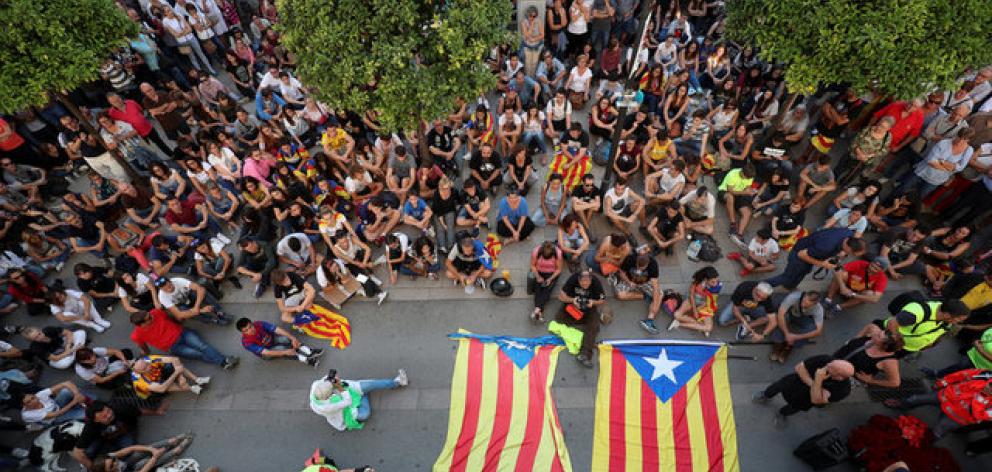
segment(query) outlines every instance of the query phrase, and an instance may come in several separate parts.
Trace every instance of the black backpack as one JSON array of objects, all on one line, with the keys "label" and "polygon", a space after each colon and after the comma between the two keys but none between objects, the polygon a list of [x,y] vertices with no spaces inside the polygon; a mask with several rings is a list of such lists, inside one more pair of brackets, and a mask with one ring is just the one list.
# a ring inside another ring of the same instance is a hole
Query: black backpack
[{"label": "black backpack", "polygon": [[913,290],[901,294],[892,299],[887,306],[888,311],[893,315],[897,314],[906,306],[912,303],[918,303],[923,307],[924,313],[924,319],[929,319],[932,315],[929,304],[927,302],[929,301],[923,292],[917,290]]},{"label": "black backpack", "polygon": [[696,237],[701,244],[697,257],[699,260],[707,262],[714,262],[722,257],[722,253],[718,244],[712,236],[704,234],[698,234]]},{"label": "black backpack", "polygon": [[794,455],[815,470],[823,470],[845,461],[849,456],[848,450],[843,437],[838,429],[834,428],[809,438],[802,443],[793,451]]}]

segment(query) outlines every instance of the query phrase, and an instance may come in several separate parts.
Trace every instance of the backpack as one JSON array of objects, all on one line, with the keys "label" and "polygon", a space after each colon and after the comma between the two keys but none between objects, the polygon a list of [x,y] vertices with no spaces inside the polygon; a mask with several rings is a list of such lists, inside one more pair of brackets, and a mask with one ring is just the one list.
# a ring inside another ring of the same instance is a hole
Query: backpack
[{"label": "backpack", "polygon": [[697,259],[705,262],[714,262],[722,257],[722,253],[719,246],[712,236],[704,234],[697,234],[694,239],[693,244],[698,243],[698,249],[695,256]]},{"label": "backpack", "polygon": [[894,316],[900,312],[906,306],[912,303],[918,303],[923,307],[924,315],[924,319],[929,319],[932,315],[926,296],[920,290],[913,290],[901,294],[892,299],[887,306],[888,311]]}]

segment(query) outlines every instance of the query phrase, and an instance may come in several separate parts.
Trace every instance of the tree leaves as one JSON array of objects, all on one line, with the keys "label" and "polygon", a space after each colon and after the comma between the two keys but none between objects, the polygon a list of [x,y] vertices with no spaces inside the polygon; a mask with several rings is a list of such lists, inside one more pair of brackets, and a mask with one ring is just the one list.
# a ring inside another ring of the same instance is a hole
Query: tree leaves
[{"label": "tree leaves", "polygon": [[[452,111],[454,98],[460,96],[470,101],[480,92],[494,87],[495,78],[482,62],[492,46],[506,40],[506,26],[510,19],[510,2],[462,0],[277,0],[281,21],[277,24],[284,45],[296,55],[298,64],[296,72],[308,87],[313,87],[317,98],[333,107],[354,110],[376,109],[381,112],[380,119],[387,129],[411,128],[420,120],[445,116]],[[376,83],[374,88],[367,87],[374,79]]]},{"label": "tree leaves", "polygon": [[986,0],[736,0],[727,4],[727,34],[735,40],[759,47],[762,58],[786,64],[786,81],[791,91],[805,92],[826,84],[849,83],[860,92],[875,90],[904,99],[920,95],[936,87],[954,89],[956,80],[965,69],[992,64],[992,31],[988,27],[992,22],[992,9]]},{"label": "tree leaves", "polygon": [[43,105],[48,102],[48,92],[74,89],[97,78],[100,64],[115,49],[125,44],[128,37],[137,33],[137,26],[110,0],[8,0],[0,3],[0,25],[6,25],[0,31],[0,92],[0,112],[7,113],[19,111],[31,105]]}]

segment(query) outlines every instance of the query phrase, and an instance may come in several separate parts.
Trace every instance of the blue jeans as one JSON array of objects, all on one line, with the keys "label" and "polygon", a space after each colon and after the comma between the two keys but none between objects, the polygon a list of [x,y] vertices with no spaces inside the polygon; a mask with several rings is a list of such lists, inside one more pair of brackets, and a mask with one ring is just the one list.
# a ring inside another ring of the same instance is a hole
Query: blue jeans
[{"label": "blue jeans", "polygon": [[904,195],[915,189],[920,200],[924,199],[940,186],[938,185],[931,184],[925,181],[915,172],[911,172],[894,192],[894,195]]},{"label": "blue jeans", "polygon": [[547,145],[545,141],[545,137],[543,133],[539,131],[526,131],[522,133],[521,144],[530,149],[532,143],[536,144],[541,154],[547,153],[548,149]]},{"label": "blue jeans", "polygon": [[225,356],[219,352],[213,347],[205,342],[195,330],[189,329],[183,329],[180,336],[170,348],[169,353],[181,358],[201,360],[216,365],[222,365],[225,360]]},{"label": "blue jeans", "polygon": [[365,421],[371,416],[371,409],[369,399],[369,393],[373,391],[398,388],[399,386],[395,379],[371,379],[367,380],[361,380],[357,381],[359,387],[362,392],[362,398],[357,410],[356,420],[361,421]]},{"label": "blue jeans", "polygon": [[797,251],[794,250],[789,253],[787,264],[783,272],[765,281],[774,287],[783,286],[790,290],[794,290],[798,285],[813,268],[812,265],[800,259],[797,255]]},{"label": "blue jeans", "polygon": [[590,27],[590,37],[589,42],[593,47],[594,51],[599,52],[603,50],[606,46],[609,40],[610,34],[610,28],[604,30],[592,29]]},{"label": "blue jeans", "polygon": [[137,443],[131,433],[128,433],[110,440],[98,439],[91,444],[85,451],[86,456],[90,458],[94,458],[102,452],[111,452],[135,445]]},{"label": "blue jeans", "polygon": [[[717,321],[720,326],[726,326],[737,320],[733,313],[733,303],[729,303],[718,313]],[[753,321],[761,318],[767,316],[767,313],[762,309],[745,309],[741,308],[740,310],[746,319]]]},{"label": "blue jeans", "polygon": [[[48,426],[74,420],[85,420],[85,407],[81,404],[77,404],[76,406],[59,416],[54,418],[43,421],[42,424]],[[58,405],[60,409],[72,401],[74,397],[73,392],[67,389],[63,389],[57,393],[53,399]]]}]

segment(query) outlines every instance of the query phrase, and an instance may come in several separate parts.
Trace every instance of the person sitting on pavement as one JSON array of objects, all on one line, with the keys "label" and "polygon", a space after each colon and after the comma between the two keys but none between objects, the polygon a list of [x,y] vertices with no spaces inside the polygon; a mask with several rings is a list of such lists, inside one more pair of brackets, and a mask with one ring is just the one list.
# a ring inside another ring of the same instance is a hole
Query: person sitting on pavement
[{"label": "person sitting on pavement", "polygon": [[517,188],[512,188],[507,191],[507,195],[498,203],[497,226],[497,233],[503,238],[502,243],[505,245],[526,240],[536,227],[529,215],[529,207]]},{"label": "person sitting on pavement", "polygon": [[263,359],[286,358],[295,358],[302,363],[314,367],[318,366],[320,357],[323,353],[323,349],[311,348],[301,343],[294,335],[282,328],[265,321],[253,321],[247,318],[240,318],[235,325],[240,332],[242,346],[248,351]]},{"label": "person sitting on pavement", "polygon": [[854,232],[846,228],[831,228],[817,231],[797,241],[788,256],[787,265],[781,273],[767,280],[772,287],[782,286],[789,290],[794,290],[811,271],[816,267],[830,270],[835,268],[842,256],[859,257],[865,252],[866,246],[863,240],[854,237]]},{"label": "person sitting on pavement", "polygon": [[731,303],[722,309],[717,317],[717,321],[720,326],[727,326],[740,323],[736,336],[739,341],[748,340],[754,342],[761,341],[775,330],[777,323],[776,311],[770,298],[774,289],[765,282],[746,281],[739,284],[731,296]]},{"label": "person sitting on pavement", "polygon": [[253,294],[256,299],[263,294],[270,284],[270,274],[278,265],[279,261],[272,246],[269,242],[249,236],[240,240],[239,245],[241,250],[237,270],[238,274],[248,277],[256,284]]},{"label": "person sitting on pavement", "polygon": [[968,318],[970,311],[964,303],[957,299],[951,299],[943,301],[911,301],[907,303],[893,316],[881,323],[888,332],[895,336],[901,336],[906,343],[900,355],[919,354],[937,344],[944,335],[951,331],[952,327]]},{"label": "person sitting on pavement", "polygon": [[862,203],[851,208],[842,208],[838,210],[824,223],[823,228],[847,228],[853,231],[858,238],[862,237],[868,227],[868,220],[866,216],[868,213],[867,206]]},{"label": "person sitting on pavement", "polygon": [[154,309],[147,312],[141,311],[130,314],[130,321],[135,327],[132,331],[130,338],[139,348],[143,356],[150,355],[149,345],[163,352],[185,359],[195,359],[221,366],[226,370],[233,368],[238,364],[239,358],[231,356],[226,356],[202,339],[198,332],[174,321],[164,310]]},{"label": "person sitting on pavement", "polygon": [[113,306],[119,299],[117,292],[116,283],[114,279],[115,271],[111,269],[96,267],[83,263],[75,264],[74,271],[77,278],[76,283],[80,291],[88,295],[96,307],[98,311],[112,311]]},{"label": "person sitting on pavement", "polygon": [[887,276],[893,280],[898,280],[906,275],[919,275],[925,271],[923,264],[918,259],[923,246],[923,242],[931,230],[926,227],[919,225],[910,228],[897,227],[889,230],[883,236],[883,241],[879,250],[879,256],[888,259]]},{"label": "person sitting on pavement", "polygon": [[317,380],[312,383],[309,396],[309,404],[312,411],[317,414],[324,417],[330,425],[339,431],[362,429],[371,415],[371,407],[368,394],[377,390],[394,389],[407,386],[408,381],[405,369],[399,369],[396,377],[391,379],[374,379],[353,381],[349,380],[342,380],[335,369],[331,369],[327,376]]},{"label": "person sitting on pavement", "polygon": [[898,388],[901,384],[901,380],[898,354],[904,346],[904,342],[902,338],[895,336],[873,324],[868,324],[852,339],[832,354],[835,358],[847,360],[855,367],[855,378],[864,384],[886,388]]},{"label": "person sitting on pavement", "polygon": [[[682,327],[701,332],[708,337],[712,331],[714,318],[717,310],[717,299],[722,287],[717,270],[711,266],[706,266],[696,271],[693,275],[687,296],[672,313],[673,320],[668,327],[669,331]],[[652,334],[658,334],[659,330],[655,327],[654,319],[650,318],[642,321],[640,326]]]},{"label": "person sitting on pavement", "polygon": [[77,290],[67,290],[63,288],[56,288],[48,292],[48,298],[52,315],[62,323],[78,325],[93,330],[98,333],[102,333],[111,326],[110,322],[102,318],[93,301],[89,296]]},{"label": "person sitting on pavement", "polygon": [[112,406],[102,400],[95,400],[86,407],[86,419],[82,431],[78,437],[72,451],[72,456],[87,470],[93,470],[93,459],[101,454],[122,449],[136,444],[135,436],[138,425],[138,420],[142,414],[140,409],[136,406],[125,404],[116,404]]},{"label": "person sitting on pavement", "polygon": [[492,276],[492,259],[481,242],[468,235],[462,235],[449,253],[445,262],[446,266],[446,276],[455,283],[467,287],[477,284],[485,289],[487,279]]},{"label": "person sitting on pavement", "polygon": [[989,406],[992,402],[992,371],[981,369],[967,369],[949,374],[936,381],[931,392],[915,394],[903,399],[889,399],[884,402],[889,408],[908,409],[925,405],[939,406],[941,412],[937,422],[932,429],[934,436],[939,440],[948,433],[965,426],[992,421],[992,410]]},{"label": "person sitting on pavement", "polygon": [[314,246],[307,235],[303,233],[292,233],[287,235],[278,242],[276,250],[279,261],[287,266],[290,271],[296,272],[305,277],[307,277],[315,273],[320,263],[320,259],[317,254]]},{"label": "person sitting on pavement", "polygon": [[224,325],[230,323],[231,319],[222,309],[218,301],[201,285],[181,277],[160,277],[154,281],[154,285],[158,290],[158,299],[161,304],[175,319],[182,321],[193,318],[205,323],[210,323]]},{"label": "person sitting on pavement", "polygon": [[716,216],[716,197],[712,195],[705,186],[701,185],[694,190],[685,195],[678,201],[681,205],[683,213],[686,219],[686,228],[689,233],[699,233],[711,235],[716,231],[714,224]]},{"label": "person sitting on pavement", "polygon": [[984,335],[987,330],[992,327],[992,271],[983,272],[975,271],[970,273],[962,273],[954,275],[945,285],[943,292],[945,299],[960,299],[970,311],[969,317],[958,325],[962,328],[956,335],[957,339],[964,344],[971,344]]},{"label": "person sitting on pavement", "polygon": [[778,427],[784,426],[787,417],[803,411],[807,411],[814,407],[820,407],[839,402],[849,396],[851,389],[851,379],[855,374],[855,368],[850,362],[827,355],[819,355],[808,358],[795,366],[795,372],[784,376],[772,383],[763,390],[755,393],[752,398],[755,403],[766,404],[780,393],[787,404],[776,412],[775,422]]},{"label": "person sitting on pavement", "polygon": [[149,355],[138,359],[132,364],[131,379],[132,387],[139,398],[146,399],[155,396],[160,396],[173,392],[191,392],[196,395],[200,394],[202,390],[210,381],[210,377],[202,377],[198,376],[184,366],[178,357],[154,355]]},{"label": "person sitting on pavement", "polygon": [[781,363],[786,361],[794,348],[799,347],[809,343],[811,339],[821,336],[823,332],[824,310],[820,302],[822,297],[819,292],[811,291],[795,291],[785,296],[778,304],[776,312],[776,328],[768,338],[773,344],[769,359]]},{"label": "person sitting on pavement", "polygon": [[682,214],[679,202],[673,200],[662,205],[646,226],[640,226],[640,233],[647,237],[653,251],[657,255],[664,251],[667,256],[673,255],[674,251],[673,246],[685,238],[686,232],[685,218]]},{"label": "person sitting on pavement", "polygon": [[50,326],[45,328],[25,327],[20,331],[20,335],[30,342],[28,350],[39,359],[47,360],[50,366],[59,369],[67,369],[72,366],[75,361],[75,353],[86,345],[87,336],[85,330],[77,330],[73,331],[59,327]]},{"label": "person sitting on pavement", "polygon": [[100,388],[112,390],[122,385],[127,377],[126,375],[130,369],[129,362],[130,351],[99,347],[92,348],[85,347],[76,351],[75,373],[82,379]]},{"label": "person sitting on pavement", "polygon": [[[753,213],[752,204],[758,190],[755,186],[756,170],[751,164],[743,167],[730,170],[723,178],[718,188],[718,196],[723,202],[730,226],[730,239],[739,246],[745,246],[743,236],[751,220]],[[736,219],[739,211],[740,219]]]},{"label": "person sitting on pavement", "polygon": [[849,262],[840,269],[835,271],[823,303],[835,314],[843,310],[865,303],[877,303],[881,298],[887,285],[886,271],[888,267],[888,259],[881,257],[874,257],[871,261],[864,259],[860,259]]},{"label": "person sitting on pavement", "polygon": [[739,252],[732,252],[727,255],[728,259],[738,262],[742,267],[739,275],[744,278],[753,272],[761,273],[774,271],[776,268],[775,262],[780,254],[780,248],[776,240],[772,238],[771,230],[767,228],[762,228],[757,231],[755,237],[749,242],[746,254]]},{"label": "person sitting on pavement", "polygon": [[86,397],[72,381],[65,381],[31,394],[24,395],[21,401],[21,418],[24,423],[41,425],[45,427],[73,420],[83,420],[85,416],[85,407]]},{"label": "person sitting on pavement", "polygon": [[92,472],[151,472],[165,467],[177,459],[186,450],[193,440],[193,433],[185,433],[147,445],[132,445],[119,450],[98,456],[92,461],[93,465]]},{"label": "person sitting on pavement", "polygon": [[572,210],[581,222],[586,231],[589,232],[589,236],[592,237],[590,223],[593,216],[597,213],[601,212],[602,207],[599,189],[596,185],[594,175],[590,173],[583,175],[580,185],[576,186],[572,191],[570,195],[570,201]]},{"label": "person sitting on pavement", "polygon": [[627,233],[630,225],[634,224],[636,218],[642,227],[646,222],[645,199],[629,187],[626,179],[618,178],[613,186],[604,193],[604,200],[603,211],[608,221],[616,231]]},{"label": "person sitting on pavement", "polygon": [[629,241],[627,236],[623,233],[616,232],[603,239],[597,249],[588,251],[584,259],[587,267],[601,275],[609,277],[615,277],[615,274],[619,269],[626,257],[633,253],[633,249]]},{"label": "person sitting on pavement", "polygon": [[563,304],[557,316],[556,321],[571,327],[579,329],[583,332],[582,344],[576,358],[579,363],[588,368],[593,368],[592,358],[597,336],[600,328],[601,316],[598,307],[605,305],[606,298],[602,283],[597,279],[590,268],[580,272],[572,274],[566,281],[559,293],[558,298]]},{"label": "person sitting on pavement", "polygon": [[529,283],[533,280],[534,288],[534,310],[530,316],[531,320],[537,323],[544,323],[544,310],[553,293],[555,287],[564,268],[564,260],[563,251],[557,247],[553,241],[545,241],[531,252],[530,262]]},{"label": "person sitting on pavement", "polygon": [[647,319],[655,319],[661,307],[662,295],[659,280],[660,273],[658,263],[650,254],[650,248],[644,244],[636,252],[627,256],[621,264],[614,285],[617,300],[648,300]]}]

